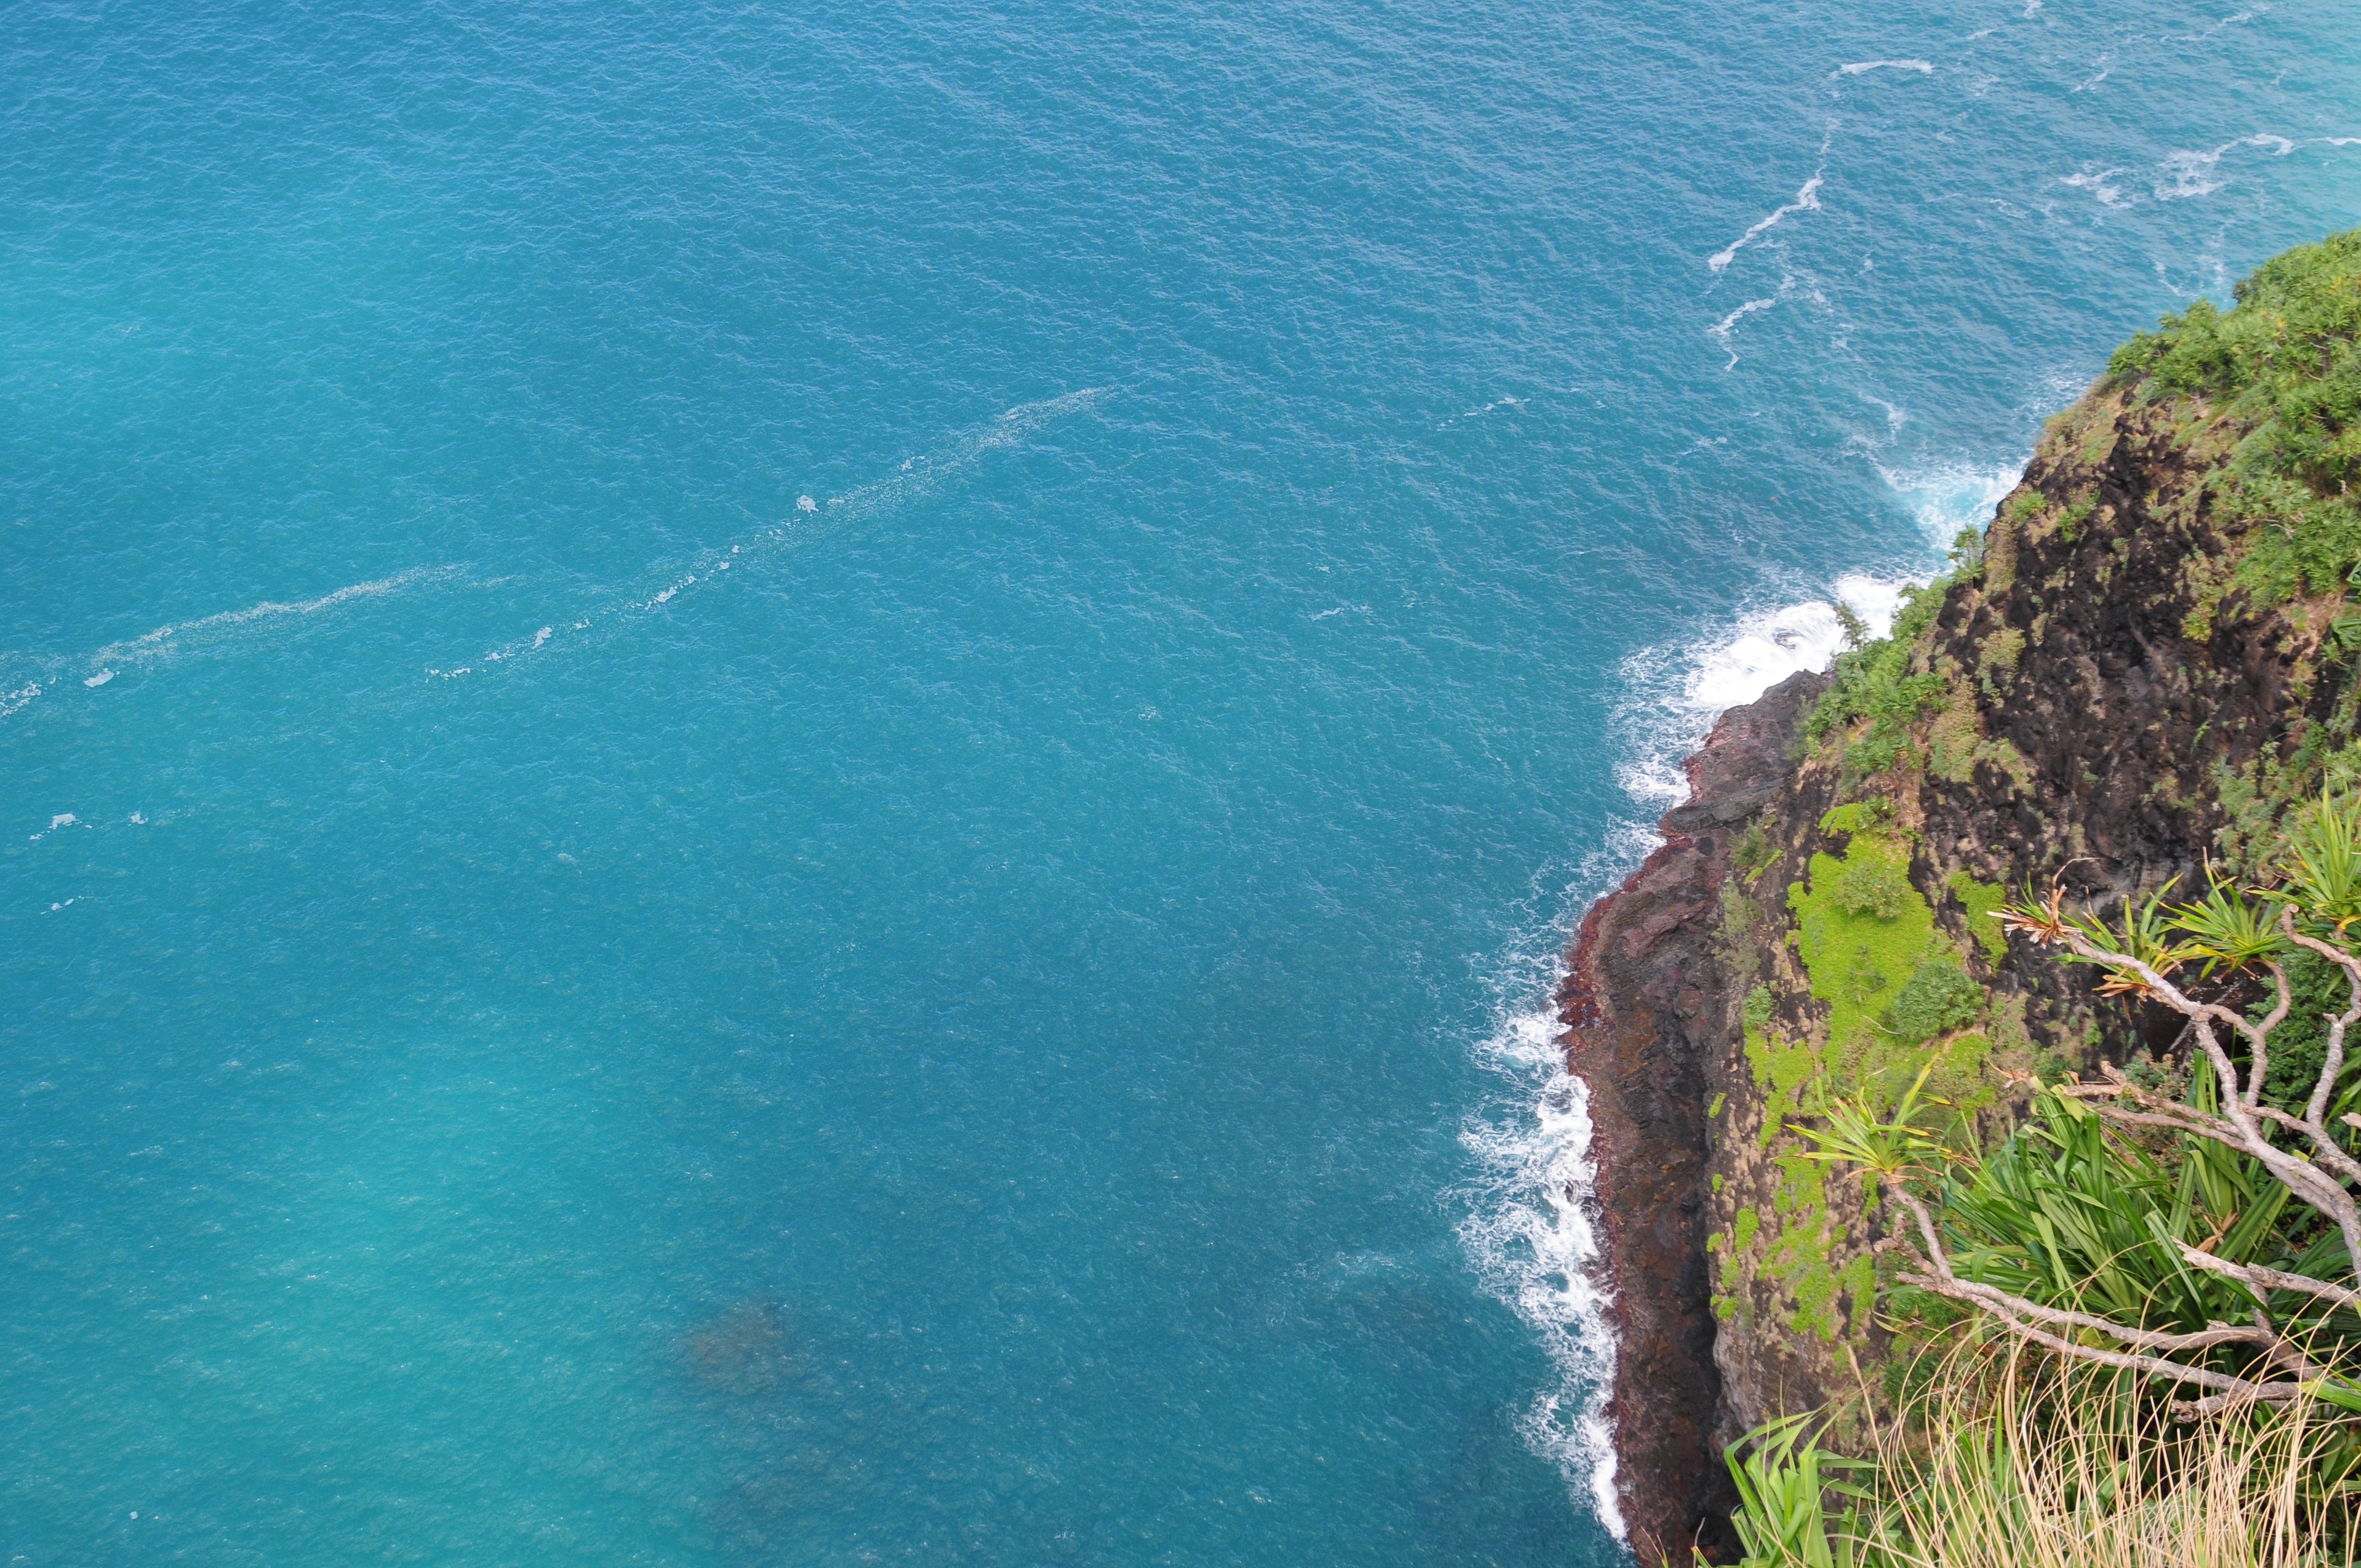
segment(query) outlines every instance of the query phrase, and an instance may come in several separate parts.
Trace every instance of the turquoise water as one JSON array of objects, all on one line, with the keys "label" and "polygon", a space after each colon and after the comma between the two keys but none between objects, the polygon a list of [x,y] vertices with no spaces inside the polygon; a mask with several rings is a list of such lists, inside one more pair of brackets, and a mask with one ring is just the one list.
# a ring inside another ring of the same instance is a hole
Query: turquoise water
[{"label": "turquoise water", "polygon": [[2361,37],[2336,4],[1719,7],[621,6],[526,4],[419,10],[21,5],[0,18],[1,565],[0,1080],[0,1552],[16,1563],[1586,1563],[1615,1561],[1590,1411],[1604,1358],[1586,1262],[1580,1094],[1554,1069],[1539,1010],[1568,923],[1644,846],[1671,762],[1714,708],[1824,649],[1836,583],[1868,607],[1978,512],[2122,334],[2288,244],[2361,219]]}]

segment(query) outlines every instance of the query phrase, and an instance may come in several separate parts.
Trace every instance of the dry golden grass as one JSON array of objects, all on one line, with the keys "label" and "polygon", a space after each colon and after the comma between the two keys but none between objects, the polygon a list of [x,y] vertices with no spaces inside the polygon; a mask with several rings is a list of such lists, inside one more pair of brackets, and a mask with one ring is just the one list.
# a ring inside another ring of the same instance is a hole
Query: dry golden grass
[{"label": "dry golden grass", "polygon": [[[2081,1369],[2061,1373],[2052,1358],[2019,1353],[1979,1372],[1955,1359],[1912,1405],[1910,1420],[1871,1427],[1867,1465],[1822,1459],[1806,1475],[1798,1443],[1754,1476],[1761,1507],[1747,1568],[2325,1568],[2354,1563],[2348,1544],[2332,1540],[2320,1504],[2326,1451],[2344,1415],[2301,1399],[2272,1412],[2234,1409],[2202,1421],[2182,1424],[2158,1411],[2130,1415]],[[1825,1531],[1806,1523],[1813,1510],[1800,1493],[1818,1488],[1828,1513]],[[1784,1525],[1763,1530],[1785,1508]]]},{"label": "dry golden grass", "polygon": [[1889,1562],[1923,1568],[2314,1568],[2331,1560],[2315,1514],[2304,1507],[2303,1486],[2323,1429],[2316,1411],[2303,1405],[2259,1421],[2239,1409],[2188,1427],[2151,1423],[2130,1431],[2094,1400],[2046,1398],[2012,1367],[1987,1401],[1935,1400],[1928,1427],[1907,1437],[1892,1426],[1879,1433],[1881,1469],[1886,1479],[1887,1529],[1879,1530]]}]

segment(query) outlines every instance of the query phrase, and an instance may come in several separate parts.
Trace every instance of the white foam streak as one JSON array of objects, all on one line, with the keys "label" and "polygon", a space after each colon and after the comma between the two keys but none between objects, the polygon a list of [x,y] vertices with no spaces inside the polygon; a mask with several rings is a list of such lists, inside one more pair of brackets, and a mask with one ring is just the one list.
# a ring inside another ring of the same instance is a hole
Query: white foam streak
[{"label": "white foam streak", "polygon": [[2070,188],[2087,191],[2104,206],[2120,207],[2127,204],[2122,199],[2122,187],[2111,182],[2114,177],[2125,174],[2126,170],[2121,168],[2113,168],[2094,172],[2064,177],[2061,182]]},{"label": "white foam streak", "polygon": [[1730,245],[1708,258],[1709,269],[1718,273],[1729,266],[1740,249],[1791,214],[1800,212],[1819,210],[1817,192],[1823,182],[1823,174],[1817,172],[1799,189],[1793,200],[1759,221]]},{"label": "white foam streak", "polygon": [[2208,40],[2230,26],[2250,20],[2257,14],[2252,10],[2244,10],[2221,20],[2199,33],[2181,36],[2180,41],[2201,42]]},{"label": "white foam streak", "polygon": [[2227,181],[2217,177],[2218,167],[2224,155],[2241,146],[2267,148],[2276,157],[2289,157],[2300,144],[2276,133],[2257,133],[2206,150],[2180,150],[2170,153],[2159,166],[2165,177],[2155,184],[2155,195],[2158,201],[2196,199],[2222,189]]},{"label": "white foam streak", "polygon": [[1518,1422],[1519,1432],[1534,1450],[1555,1463],[1571,1486],[1587,1491],[1598,1518],[1620,1540],[1628,1535],[1617,1495],[1615,1450],[1604,1407],[1612,1384],[1617,1346],[1606,1315],[1609,1299],[1593,1281],[1599,1256],[1587,1088],[1565,1071],[1554,1020],[1545,1011],[1508,1017],[1478,1050],[1495,1066],[1540,1086],[1531,1116],[1506,1126],[1478,1122],[1464,1130],[1461,1140],[1484,1168],[1484,1200],[1458,1229],[1485,1286],[1538,1332],[1558,1375],[1557,1386],[1540,1394]]},{"label": "white foam streak", "polygon": [[117,663],[137,663],[215,641],[255,624],[294,617],[310,617],[354,599],[393,594],[416,582],[449,576],[457,567],[418,568],[394,576],[351,585],[306,601],[263,601],[241,609],[221,612],[187,622],[161,627],[141,637],[106,646],[90,656],[89,663],[101,666]]},{"label": "white foam streak", "polygon": [[1772,308],[1778,302],[1778,296],[1744,302],[1708,331],[1708,335],[1714,337],[1729,356],[1724,370],[1736,367],[1740,357],[1732,342],[1731,333],[1739,323],[1752,313]]},{"label": "white foam streak", "polygon": [[85,689],[104,687],[127,670],[189,652],[224,645],[243,646],[281,623],[304,620],[356,600],[395,594],[414,584],[450,576],[460,568],[445,566],[413,569],[390,577],[350,585],[309,599],[289,601],[265,600],[245,607],[160,627],[138,637],[110,643],[77,659],[41,660],[49,673],[0,694],[0,718],[18,713],[62,678],[59,671],[78,664],[90,672],[81,679]]},{"label": "white foam streak", "polygon": [[1831,79],[1840,76],[1856,76],[1883,68],[1930,74],[1934,69],[1932,63],[1923,60],[1910,59],[1906,60],[1884,60],[1844,64],[1831,73]]},{"label": "white foam streak", "polygon": [[987,424],[958,439],[950,451],[939,456],[906,459],[900,471],[888,479],[860,488],[825,502],[826,510],[850,517],[861,516],[930,495],[945,481],[989,452],[1015,444],[1027,435],[1063,415],[1085,409],[1106,392],[1105,388],[1091,388],[1010,409]]},{"label": "white foam streak", "polygon": [[703,581],[709,585],[732,569],[734,556],[750,565],[765,552],[794,547],[839,522],[875,515],[936,492],[987,453],[1012,445],[1060,417],[1091,406],[1109,389],[1092,388],[1012,408],[983,425],[958,435],[945,451],[906,457],[895,476],[821,502],[807,493],[796,497],[793,516],[697,556],[688,569],[622,603],[615,610],[576,618],[561,634],[553,622],[502,646],[482,652],[472,665],[425,668],[425,677],[448,681],[570,644],[572,636],[617,613],[649,613],[669,606],[683,610],[689,602],[682,597]]}]

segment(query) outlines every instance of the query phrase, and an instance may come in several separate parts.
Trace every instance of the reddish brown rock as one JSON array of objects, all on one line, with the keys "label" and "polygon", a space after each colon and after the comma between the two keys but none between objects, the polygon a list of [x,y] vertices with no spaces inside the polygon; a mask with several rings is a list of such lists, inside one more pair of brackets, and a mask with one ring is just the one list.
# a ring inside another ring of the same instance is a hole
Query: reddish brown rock
[{"label": "reddish brown rock", "polygon": [[1705,1066],[1726,1044],[1739,1004],[1714,958],[1719,900],[1733,833],[1787,785],[1796,730],[1826,677],[1797,674],[1752,705],[1726,713],[1687,766],[1693,798],[1664,818],[1665,841],[1620,889],[1594,905],[1581,925],[1558,999],[1570,1069],[1588,1083],[1606,1255],[1620,1347],[1610,1412],[1616,1426],[1621,1506],[1641,1561],[1686,1563],[1692,1541],[1721,1560],[1736,1555],[1727,1517],[1736,1498],[1714,1447],[1720,1406],[1704,1217],[1708,1157]]}]

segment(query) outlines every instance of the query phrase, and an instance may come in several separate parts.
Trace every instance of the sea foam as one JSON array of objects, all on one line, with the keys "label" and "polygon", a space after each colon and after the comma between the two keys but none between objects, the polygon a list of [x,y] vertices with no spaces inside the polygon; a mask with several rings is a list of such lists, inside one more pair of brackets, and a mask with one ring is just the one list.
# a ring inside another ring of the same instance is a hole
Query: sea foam
[{"label": "sea foam", "polygon": [[1458,1234],[1482,1284],[1537,1333],[1556,1375],[1517,1419],[1517,1429],[1531,1448],[1555,1466],[1617,1539],[1628,1538],[1616,1488],[1617,1463],[1606,1406],[1612,1386],[1617,1344],[1607,1314],[1610,1299],[1598,1277],[1598,1214],[1587,1086],[1568,1072],[1552,1005],[1574,915],[1626,873],[1658,841],[1642,824],[1624,821],[1578,869],[1556,920],[1514,945],[1492,976],[1491,1027],[1474,1051],[1478,1061],[1508,1080],[1509,1094],[1463,1128],[1460,1140],[1478,1164]]},{"label": "sea foam", "polygon": [[1795,213],[1820,210],[1817,193],[1824,181],[1823,174],[1817,172],[1799,189],[1793,199],[1756,223],[1729,246],[1708,259],[1709,269],[1718,273],[1728,268],[1740,249]]},{"label": "sea foam", "polygon": [[[1611,1299],[1598,1275],[1597,1203],[1587,1087],[1568,1071],[1551,999],[1564,975],[1564,952],[1580,912],[1631,872],[1663,840],[1646,822],[1628,818],[1617,823],[1569,887],[1560,916],[1538,940],[1511,953],[1496,985],[1492,1030],[1475,1048],[1478,1059],[1515,1081],[1512,1102],[1466,1126],[1461,1140],[1480,1164],[1474,1204],[1458,1231],[1480,1279],[1540,1337],[1557,1375],[1519,1418],[1519,1431],[1534,1450],[1555,1464],[1619,1540],[1627,1537],[1616,1491],[1616,1458],[1605,1405],[1611,1392],[1617,1346],[1607,1313]],[[1724,709],[1752,699],[1796,671],[1824,668],[1842,644],[1843,628],[1831,599],[1813,599],[1745,615],[1678,649],[1650,649],[1627,660],[1623,673],[1632,696],[1616,714],[1627,757],[1618,777],[1637,803],[1656,813],[1687,797],[1681,762]],[[1855,575],[1840,578],[1830,590],[1878,634],[1889,628],[1907,579]]]},{"label": "sea foam", "polygon": [[[1538,939],[1511,952],[1496,984],[1492,1030],[1476,1047],[1477,1058],[1515,1081],[1514,1100],[1465,1127],[1461,1140],[1480,1164],[1470,1211],[1458,1232],[1481,1279],[1540,1336],[1557,1375],[1519,1418],[1519,1430],[1532,1448],[1556,1464],[1619,1539],[1628,1538],[1619,1504],[1612,1429],[1606,1413],[1616,1362],[1609,1289],[1598,1277],[1598,1204],[1587,1087],[1567,1069],[1552,999],[1565,976],[1564,951],[1582,911],[1636,868],[1663,839],[1647,821],[1622,818],[1580,870],[1556,919]],[[1746,611],[1677,644],[1643,649],[1622,664],[1625,698],[1614,716],[1621,752],[1617,779],[1636,806],[1654,817],[1690,795],[1683,762],[1727,709],[1752,701],[1796,673],[1827,669],[1846,641],[1842,604],[1872,638],[1888,634],[1907,588],[1926,578],[1904,571],[1840,576],[1823,595]],[[1896,500],[1920,528],[1925,547],[1945,545],[1961,528],[1985,521],[2019,479],[2022,468],[1955,462],[1916,470],[1879,470]]]},{"label": "sea foam", "polygon": [[1557,1374],[1556,1384],[1536,1397],[1517,1422],[1521,1436],[1589,1498],[1599,1519],[1619,1540],[1627,1536],[1616,1488],[1616,1457],[1604,1407],[1613,1381],[1617,1345],[1606,1315],[1609,1299],[1594,1279],[1599,1254],[1587,1087],[1566,1071],[1554,1016],[1544,1010],[1505,1016],[1482,1048],[1492,1065],[1539,1089],[1530,1112],[1504,1124],[1479,1121],[1463,1131],[1462,1140],[1484,1170],[1478,1204],[1458,1229],[1481,1280],[1539,1335]]},{"label": "sea foam", "polygon": [[1751,701],[1796,673],[1827,669],[1843,645],[1844,627],[1836,607],[1842,603],[1876,637],[1889,630],[1904,589],[1918,579],[1907,575],[1848,574],[1831,586],[1828,596],[1750,611],[1680,646],[1646,648],[1626,659],[1621,671],[1626,696],[1616,711],[1623,754],[1616,768],[1618,784],[1637,803],[1657,814],[1683,803],[1689,794],[1683,761],[1698,746],[1722,711]]}]

